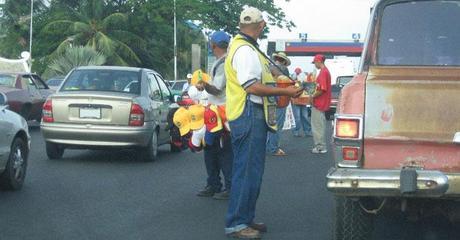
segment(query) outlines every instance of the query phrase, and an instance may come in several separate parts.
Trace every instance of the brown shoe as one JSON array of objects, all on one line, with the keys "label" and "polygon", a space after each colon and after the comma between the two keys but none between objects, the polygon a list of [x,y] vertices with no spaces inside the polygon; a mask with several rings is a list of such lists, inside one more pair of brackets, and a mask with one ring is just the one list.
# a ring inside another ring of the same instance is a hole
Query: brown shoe
[{"label": "brown shoe", "polygon": [[230,234],[227,235],[232,238],[245,239],[261,239],[262,236],[261,235],[259,231],[249,227],[246,228],[241,230],[237,232],[234,232]]},{"label": "brown shoe", "polygon": [[266,233],[268,230],[266,224],[262,223],[253,223],[248,226],[256,230],[257,230],[262,233]]},{"label": "brown shoe", "polygon": [[278,149],[274,154],[273,152],[273,156],[287,156],[287,155],[282,149]]}]

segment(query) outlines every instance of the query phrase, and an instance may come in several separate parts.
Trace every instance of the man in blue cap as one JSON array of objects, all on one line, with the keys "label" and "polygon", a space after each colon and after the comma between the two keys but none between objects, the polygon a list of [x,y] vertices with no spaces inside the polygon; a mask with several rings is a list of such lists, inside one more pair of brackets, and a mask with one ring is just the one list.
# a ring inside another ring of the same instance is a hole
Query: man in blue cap
[{"label": "man in blue cap", "polygon": [[[209,197],[220,200],[225,200],[229,198],[232,176],[233,155],[231,141],[229,132],[224,129],[214,133],[207,132],[206,145],[204,152],[205,163],[208,176],[207,187],[198,193],[198,196]],[[202,81],[197,84],[197,89],[201,91],[205,90],[208,94],[208,104],[219,106],[225,105],[226,101],[226,81],[224,65],[230,40],[230,36],[226,33],[222,31],[216,31],[211,35],[210,42],[210,47],[216,59],[211,71],[212,83]],[[221,170],[224,178],[224,188],[221,192],[222,185],[220,175]]]}]

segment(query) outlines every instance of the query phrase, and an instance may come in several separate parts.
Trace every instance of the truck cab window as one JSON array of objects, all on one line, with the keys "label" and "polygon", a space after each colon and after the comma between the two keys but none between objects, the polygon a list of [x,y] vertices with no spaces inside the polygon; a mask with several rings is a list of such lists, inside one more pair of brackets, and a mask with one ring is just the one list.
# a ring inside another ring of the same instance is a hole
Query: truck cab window
[{"label": "truck cab window", "polygon": [[460,66],[460,32],[456,23],[460,22],[460,6],[457,1],[424,1],[416,2],[412,2],[398,3],[387,6],[383,11],[377,53],[378,65],[422,66]]}]

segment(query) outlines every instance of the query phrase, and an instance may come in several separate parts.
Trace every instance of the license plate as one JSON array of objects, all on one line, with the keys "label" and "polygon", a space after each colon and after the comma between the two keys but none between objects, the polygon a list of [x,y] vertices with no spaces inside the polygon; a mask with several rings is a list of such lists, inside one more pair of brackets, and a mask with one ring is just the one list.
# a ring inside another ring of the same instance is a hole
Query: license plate
[{"label": "license plate", "polygon": [[79,114],[80,118],[98,119],[101,119],[101,109],[99,108],[80,108],[80,112]]}]

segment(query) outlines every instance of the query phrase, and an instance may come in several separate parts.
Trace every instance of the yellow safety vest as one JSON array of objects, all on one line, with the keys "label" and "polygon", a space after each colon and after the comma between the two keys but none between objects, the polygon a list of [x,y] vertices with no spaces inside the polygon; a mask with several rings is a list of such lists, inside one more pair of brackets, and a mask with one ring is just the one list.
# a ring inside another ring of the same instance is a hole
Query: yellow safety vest
[{"label": "yellow safety vest", "polygon": [[[225,63],[225,72],[227,81],[226,86],[226,111],[228,120],[231,121],[237,119],[243,112],[247,98],[247,94],[245,90],[241,85],[237,78],[237,73],[232,64],[234,55],[239,48],[243,46],[250,46],[258,54],[260,62],[262,66],[262,84],[269,86],[276,86],[276,83],[269,69],[269,61],[251,44],[241,35],[236,35],[231,43]],[[276,96],[271,96],[269,97],[263,97],[263,101],[265,117],[266,122],[270,130],[275,131],[277,130],[276,115]]]}]

